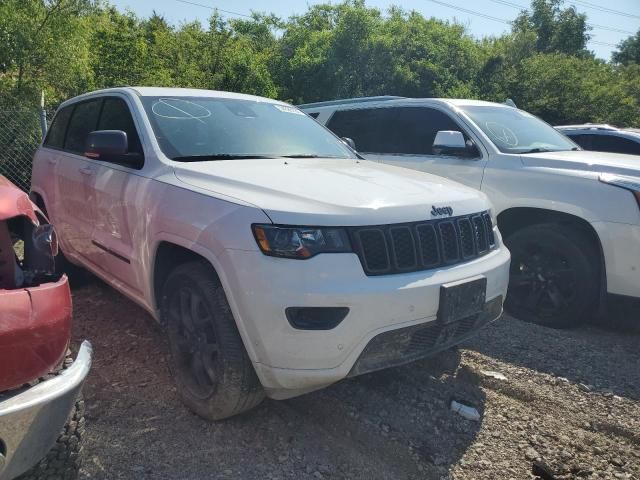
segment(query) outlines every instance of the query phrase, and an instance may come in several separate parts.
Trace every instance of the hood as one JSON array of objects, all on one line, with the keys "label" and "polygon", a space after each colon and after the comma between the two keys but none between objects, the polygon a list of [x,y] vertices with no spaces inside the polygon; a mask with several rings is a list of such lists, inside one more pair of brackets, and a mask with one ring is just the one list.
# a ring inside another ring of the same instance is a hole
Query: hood
[{"label": "hood", "polygon": [[588,151],[581,151],[544,152],[532,154],[521,155],[522,161],[525,166],[533,166],[563,169],[613,173],[634,176],[640,176],[640,156],[604,152]]},{"label": "hood", "polygon": [[32,222],[37,223],[34,206],[27,195],[7,179],[0,175],[0,221],[7,220],[14,217],[21,216],[27,216]]},{"label": "hood", "polygon": [[398,223],[432,219],[431,208],[441,209],[442,215],[450,215],[446,207],[451,207],[454,216],[486,210],[490,207],[485,196],[477,191],[446,179],[412,170],[361,160],[343,159],[258,159],[186,163],[175,168],[175,173],[179,180],[195,187],[246,202],[264,210],[274,223],[284,224],[350,226]]}]

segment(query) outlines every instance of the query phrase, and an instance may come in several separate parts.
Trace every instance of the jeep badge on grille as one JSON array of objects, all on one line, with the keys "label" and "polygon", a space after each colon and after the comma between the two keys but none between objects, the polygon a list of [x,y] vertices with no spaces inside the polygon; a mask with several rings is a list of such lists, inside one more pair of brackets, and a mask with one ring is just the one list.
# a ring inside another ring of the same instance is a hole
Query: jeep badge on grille
[{"label": "jeep badge on grille", "polygon": [[448,206],[438,208],[434,206],[432,206],[431,215],[434,216],[441,216],[446,215],[450,217],[453,215],[453,211],[452,207]]}]

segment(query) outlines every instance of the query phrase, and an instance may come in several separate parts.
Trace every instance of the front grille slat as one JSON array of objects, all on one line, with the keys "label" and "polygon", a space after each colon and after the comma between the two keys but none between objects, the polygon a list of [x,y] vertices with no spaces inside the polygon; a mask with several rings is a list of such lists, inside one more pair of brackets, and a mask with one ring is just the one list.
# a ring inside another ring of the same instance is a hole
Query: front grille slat
[{"label": "front grille slat", "polygon": [[471,221],[467,218],[460,218],[457,222],[460,238],[461,250],[462,256],[466,259],[470,258],[474,256],[476,247],[476,239],[474,235],[474,230]]},{"label": "front grille slat", "polygon": [[447,263],[453,263],[459,260],[459,254],[458,233],[453,222],[449,221],[441,221],[438,225],[444,260]]},{"label": "front grille slat", "polygon": [[479,252],[485,252],[489,249],[489,245],[486,225],[481,215],[477,215],[472,217],[472,221],[477,244]]},{"label": "front grille slat", "polygon": [[415,269],[417,266],[417,251],[410,227],[406,226],[400,227],[393,227],[389,230],[395,265],[399,270]]},{"label": "front grille slat", "polygon": [[359,241],[362,251],[362,255],[365,265],[365,271],[369,271],[373,273],[386,273],[390,268],[389,255],[384,233],[383,229],[366,229],[358,232]]},{"label": "front grille slat", "polygon": [[484,212],[483,214],[482,212],[482,217],[485,223],[485,227],[487,230],[487,234],[488,242],[491,247],[495,247],[495,239],[493,231],[493,223],[490,215],[488,212]]},{"label": "front grille slat", "polygon": [[435,228],[433,224],[423,224],[415,226],[418,234],[419,247],[421,256],[422,265],[427,268],[435,266],[440,263],[440,251],[439,242]]},{"label": "front grille slat", "polygon": [[366,227],[350,227],[349,230],[355,250],[359,257],[366,275],[371,276],[418,271],[452,265],[477,258],[489,252],[496,245],[492,227],[491,218],[488,212],[428,221],[403,224],[385,225]]}]

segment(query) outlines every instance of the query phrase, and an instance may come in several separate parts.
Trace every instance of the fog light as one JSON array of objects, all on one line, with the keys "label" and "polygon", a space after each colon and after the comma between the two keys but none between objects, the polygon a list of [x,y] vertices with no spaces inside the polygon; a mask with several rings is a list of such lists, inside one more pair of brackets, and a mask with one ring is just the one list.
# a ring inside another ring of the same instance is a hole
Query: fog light
[{"label": "fog light", "polygon": [[285,311],[287,319],[293,328],[305,330],[329,330],[334,328],[342,322],[349,312],[349,307],[288,307]]}]

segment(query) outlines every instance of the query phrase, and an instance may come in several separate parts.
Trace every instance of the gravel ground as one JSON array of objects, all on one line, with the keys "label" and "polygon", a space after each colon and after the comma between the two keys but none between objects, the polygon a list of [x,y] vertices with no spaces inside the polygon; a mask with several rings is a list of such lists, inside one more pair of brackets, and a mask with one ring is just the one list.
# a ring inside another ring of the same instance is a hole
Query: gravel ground
[{"label": "gravel ground", "polygon": [[[287,401],[268,400],[248,414],[219,423],[205,422],[181,406],[172,383],[165,358],[167,347],[162,333],[148,314],[108,287],[96,281],[74,292],[75,344],[87,337],[95,347],[95,362],[85,388],[87,411],[87,440],[82,478],[163,479],[519,479],[536,478],[531,465],[541,461],[553,475],[540,478],[640,479],[640,336],[599,330],[591,327],[568,331],[557,331],[503,317],[457,351],[450,351],[416,363],[344,381],[326,389]],[[479,422],[469,421],[448,409],[452,398],[474,406],[482,414]]]}]

